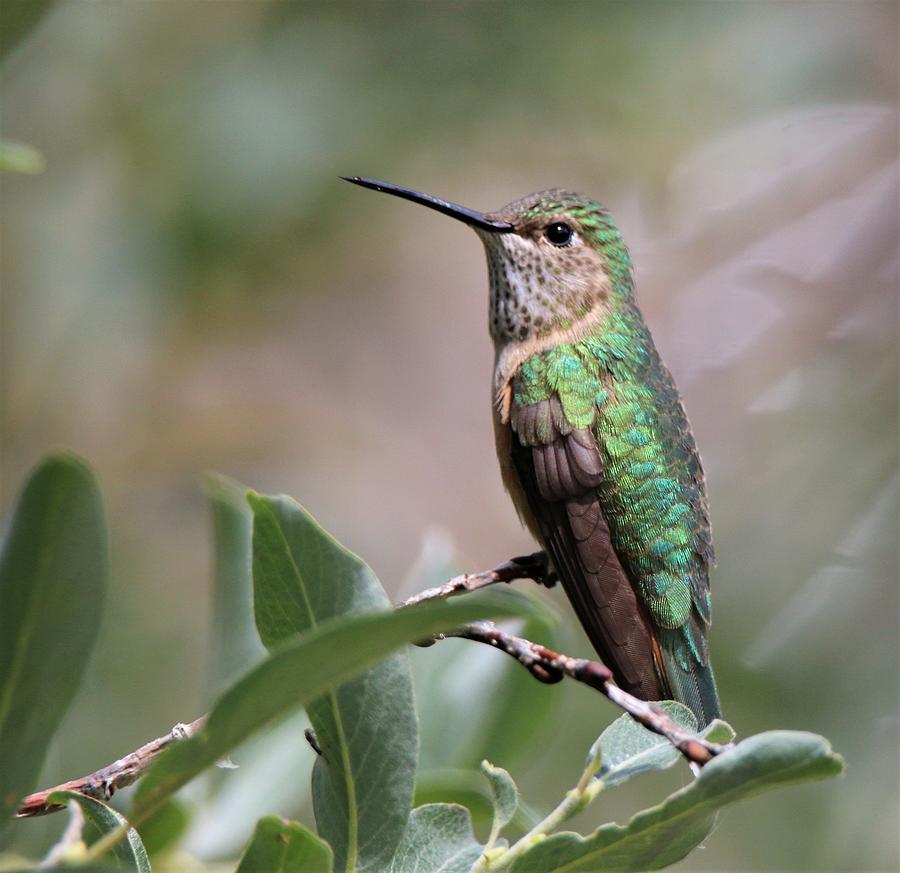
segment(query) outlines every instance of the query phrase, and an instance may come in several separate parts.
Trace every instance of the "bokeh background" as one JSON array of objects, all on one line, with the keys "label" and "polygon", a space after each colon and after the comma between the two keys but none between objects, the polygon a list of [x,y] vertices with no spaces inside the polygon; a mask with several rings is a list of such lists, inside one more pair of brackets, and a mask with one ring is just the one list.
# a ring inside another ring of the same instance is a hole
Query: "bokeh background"
[{"label": "bokeh background", "polygon": [[[636,261],[639,300],[683,392],[707,468],[717,548],[712,646],[725,712],[742,736],[776,726],[821,731],[848,760],[842,780],[787,790],[727,811],[707,846],[679,866],[685,870],[898,870],[897,292],[898,288],[897,90],[898,5],[893,2],[428,3],[72,2],[57,4],[2,61],[3,134],[41,150],[45,172],[2,179],[2,505],[8,508],[29,466],[48,449],[66,446],[85,456],[101,475],[113,533],[114,585],[90,675],[60,731],[43,778],[48,784],[88,772],[205,710],[220,676],[223,644],[238,668],[256,655],[242,628],[215,627],[210,514],[198,474],[214,468],[260,490],[291,493],[374,568],[393,597],[430,582],[440,567],[476,569],[533,549],[499,483],[491,435],[485,267],[477,238],[454,221],[337,181],[338,174],[371,174],[487,210],[545,186],[589,191],[613,209]],[[466,736],[464,757],[489,747],[495,762],[510,768],[533,807],[547,809],[576,778],[590,743],[615,712],[584,689],[536,687],[488,736]],[[293,723],[246,752],[242,769],[206,788],[183,850],[226,871],[257,814],[276,811],[312,821],[304,788],[312,757]],[[482,674],[505,682],[494,653],[437,655],[417,652],[421,697],[473,724],[471,690]],[[575,825],[622,819],[689,778],[679,771],[648,778],[604,799]],[[459,766],[460,736],[442,738],[427,711],[422,756],[435,769]],[[562,616],[555,640],[574,654],[590,651],[560,593],[547,594]],[[18,848],[34,852],[64,825],[53,819],[17,825]],[[514,737],[530,711],[538,726],[529,752],[504,760],[505,737]],[[435,656],[461,665],[437,684]],[[27,4],[10,5],[8,28],[31,15]]]}]

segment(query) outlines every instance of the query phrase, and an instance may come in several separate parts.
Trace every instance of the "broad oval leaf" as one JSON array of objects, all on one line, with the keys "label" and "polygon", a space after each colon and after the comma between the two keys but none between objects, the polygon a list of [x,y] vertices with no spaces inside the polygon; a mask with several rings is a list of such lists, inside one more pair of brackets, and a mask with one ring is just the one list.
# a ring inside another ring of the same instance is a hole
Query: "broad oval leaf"
[{"label": "broad oval leaf", "polygon": [[[313,801],[318,830],[334,849],[336,870],[382,872],[389,863],[406,826],[412,804],[415,779],[418,738],[410,670],[407,653],[397,653],[306,705],[321,752],[312,771]],[[390,604],[381,584],[367,565],[326,533],[298,503],[288,497],[249,496],[254,515],[253,546],[254,603],[258,630],[265,645],[271,648],[336,616],[387,609]]]},{"label": "broad oval leaf", "polygon": [[[118,812],[101,801],[73,791],[61,790],[52,793],[48,798],[48,802],[63,805],[70,801],[78,803],[84,813],[86,822],[91,824],[95,832],[93,840],[85,840],[89,845],[100,837],[127,824],[126,819]],[[148,856],[140,837],[134,828],[130,827],[126,831],[125,840],[117,844],[110,850],[122,868],[142,873],[152,873]]]},{"label": "broad oval leaf", "polygon": [[691,784],[671,795],[661,804],[636,814],[627,825],[606,824],[587,837],[571,832],[559,832],[537,843],[511,865],[511,873],[593,873],[598,870],[613,873],[661,869],[687,856],[710,833],[717,811],[723,806],[783,785],[833,777],[843,770],[843,762],[823,737],[804,732],[772,731],[753,736],[709,762]]},{"label": "broad oval leaf", "polygon": [[[617,785],[639,774],[668,768],[676,764],[682,756],[669,740],[648,730],[629,715],[625,714],[618,718],[604,730],[590,751],[590,758],[600,757],[600,769],[596,776],[607,786]],[[677,724],[693,733],[697,728],[697,721],[691,710],[682,704],[674,701],[665,701],[660,704]]]},{"label": "broad oval leaf", "polygon": [[388,873],[468,873],[481,855],[482,847],[474,837],[469,811],[465,807],[454,804],[437,803],[418,807],[412,812]]},{"label": "broad oval leaf", "polygon": [[258,821],[252,838],[242,858],[236,873],[332,873],[333,855],[329,845],[298,822],[285,820],[275,816],[267,816]]},{"label": "broad oval leaf", "polygon": [[152,764],[144,778],[146,783],[130,817],[135,827],[159,808],[169,796],[207,767],[211,766],[256,732],[299,706],[317,698],[330,688],[351,678],[404,644],[453,629],[464,623],[490,617],[510,617],[510,605],[484,592],[455,601],[428,603],[392,612],[345,616],[323,623],[315,629],[287,642],[230,688],[215,704],[204,728],[192,737],[171,746]]},{"label": "broad oval leaf", "polygon": [[7,822],[22,796],[33,788],[50,741],[78,687],[99,630],[100,618],[108,581],[107,533],[99,489],[91,471],[79,460],[67,454],[46,458],[31,474],[17,502],[0,557],[0,830]]}]

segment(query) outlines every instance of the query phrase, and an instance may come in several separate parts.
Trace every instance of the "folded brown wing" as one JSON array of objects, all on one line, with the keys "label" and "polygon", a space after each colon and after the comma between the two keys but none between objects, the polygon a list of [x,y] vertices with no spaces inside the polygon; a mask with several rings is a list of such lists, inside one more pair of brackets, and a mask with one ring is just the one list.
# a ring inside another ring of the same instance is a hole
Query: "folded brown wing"
[{"label": "folded brown wing", "polygon": [[658,700],[669,696],[650,623],[616,554],[596,489],[604,479],[602,461],[593,435],[589,430],[567,428],[556,398],[516,410],[513,418],[512,459],[530,508],[565,591],[593,645],[622,688],[643,699]]}]

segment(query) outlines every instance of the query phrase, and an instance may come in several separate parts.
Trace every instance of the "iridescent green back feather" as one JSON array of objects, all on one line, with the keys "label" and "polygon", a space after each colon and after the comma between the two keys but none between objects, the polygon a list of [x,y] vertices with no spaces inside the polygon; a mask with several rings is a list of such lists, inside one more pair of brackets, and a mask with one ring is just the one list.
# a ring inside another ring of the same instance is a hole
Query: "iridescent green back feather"
[{"label": "iridescent green back feather", "polygon": [[718,714],[718,700],[707,652],[706,636],[710,615],[708,571],[714,557],[700,460],[673,378],[660,359],[649,332],[633,300],[630,259],[618,231],[595,203],[568,207],[604,256],[611,283],[611,312],[590,335],[575,343],[563,344],[527,358],[513,379],[513,407],[528,406],[558,394],[568,426],[593,430],[604,463],[604,480],[598,491],[616,552],[656,627],[670,688],[706,721]]}]

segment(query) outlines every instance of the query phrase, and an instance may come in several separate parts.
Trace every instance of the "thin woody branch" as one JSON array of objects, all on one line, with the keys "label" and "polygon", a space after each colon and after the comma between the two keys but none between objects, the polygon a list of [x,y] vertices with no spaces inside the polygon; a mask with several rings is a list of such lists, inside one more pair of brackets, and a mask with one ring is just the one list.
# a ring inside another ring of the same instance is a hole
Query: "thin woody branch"
[{"label": "thin woody branch", "polygon": [[143,773],[152,761],[166,748],[173,743],[191,736],[203,727],[207,717],[203,716],[188,724],[176,724],[168,734],[150,741],[135,751],[87,776],[54,786],[27,796],[22,803],[16,815],[21,818],[43,815],[61,810],[64,806],[48,803],[49,796],[58,791],[74,791],[107,803],[115,792],[134,783]]},{"label": "thin woody branch", "polygon": [[[528,640],[503,631],[490,622],[481,622],[463,627],[419,644],[429,645],[447,637],[456,637],[490,645],[513,657],[538,680],[547,684],[557,683],[567,677],[597,690],[651,731],[665,737],[693,764],[701,766],[729,747],[710,742],[681,728],[661,707],[634,697],[615,685],[611,671],[601,662],[570,657]],[[169,745],[194,734],[204,726],[207,716],[202,716],[188,724],[178,724],[167,734],[149,742],[122,758],[86,776],[31,794],[23,800],[17,813],[20,818],[39,816],[62,810],[63,806],[49,803],[48,797],[58,790],[74,791],[105,802],[118,790],[136,782],[153,760]],[[454,577],[442,586],[424,590],[401,603],[399,609],[430,600],[438,600],[471,592],[492,585],[526,578],[551,588],[556,582],[544,552],[512,559],[488,571]]]},{"label": "thin woody branch", "polygon": [[549,569],[549,562],[545,552],[537,552],[530,555],[511,559],[490,570],[472,574],[464,574],[457,576],[440,586],[423,590],[399,604],[399,608],[405,608],[425,601],[445,599],[449,597],[472,592],[499,583],[510,583],[517,580],[530,579],[547,587],[553,587],[556,583],[556,576]]},{"label": "thin woody branch", "polygon": [[[597,690],[651,731],[668,739],[690,763],[701,766],[729,747],[714,743],[685,730],[674,721],[662,707],[635,697],[617,686],[609,669],[598,661],[574,658],[554,651],[544,646],[503,631],[490,622],[479,622],[420,644],[427,645],[446,637],[462,638],[493,646],[513,657],[539,681],[548,684],[556,683],[567,677]],[[400,604],[401,608],[432,599],[441,599],[476,590],[494,584],[528,578],[550,587],[557,581],[550,570],[546,553],[539,552],[528,556],[512,559],[489,571],[458,576],[441,586],[423,591]]]},{"label": "thin woody branch", "polygon": [[489,621],[465,626],[443,636],[467,639],[493,646],[513,657],[538,680],[547,684],[553,684],[567,677],[597,690],[651,731],[668,739],[690,763],[702,766],[729,747],[710,742],[678,725],[663,708],[654,703],[640,700],[617,686],[609,669],[598,661],[575,658],[554,651],[542,645],[502,631]]}]

